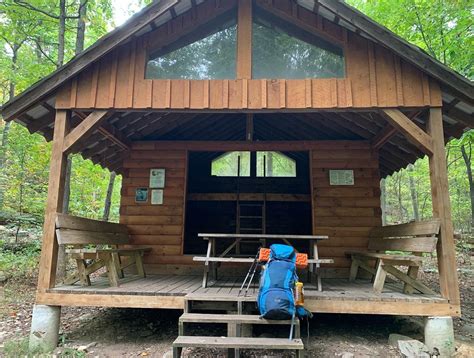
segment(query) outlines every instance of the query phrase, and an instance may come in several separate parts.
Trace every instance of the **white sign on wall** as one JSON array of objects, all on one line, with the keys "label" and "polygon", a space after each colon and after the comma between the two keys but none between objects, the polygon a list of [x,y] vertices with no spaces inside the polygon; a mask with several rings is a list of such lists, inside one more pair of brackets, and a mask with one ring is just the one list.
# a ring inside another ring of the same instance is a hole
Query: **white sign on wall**
[{"label": "white sign on wall", "polygon": [[345,185],[347,186],[354,185],[354,171],[352,170],[330,170],[329,173],[330,185]]}]

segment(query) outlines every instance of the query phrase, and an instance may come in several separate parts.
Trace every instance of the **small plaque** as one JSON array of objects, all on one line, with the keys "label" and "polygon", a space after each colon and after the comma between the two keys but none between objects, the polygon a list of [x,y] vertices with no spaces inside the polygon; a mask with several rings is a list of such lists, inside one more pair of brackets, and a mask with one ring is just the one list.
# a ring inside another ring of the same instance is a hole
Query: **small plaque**
[{"label": "small plaque", "polygon": [[329,172],[330,184],[335,186],[339,185],[343,185],[347,186],[354,185],[354,171],[352,170],[330,170]]},{"label": "small plaque", "polygon": [[150,188],[164,188],[165,186],[165,169],[151,169],[150,172],[150,180],[149,184]]},{"label": "small plaque", "polygon": [[163,205],[163,190],[161,189],[153,189],[151,192],[151,204],[154,205]]},{"label": "small plaque", "polygon": [[135,197],[135,201],[138,203],[143,203],[147,202],[148,198],[148,189],[146,188],[137,188],[136,191]]}]

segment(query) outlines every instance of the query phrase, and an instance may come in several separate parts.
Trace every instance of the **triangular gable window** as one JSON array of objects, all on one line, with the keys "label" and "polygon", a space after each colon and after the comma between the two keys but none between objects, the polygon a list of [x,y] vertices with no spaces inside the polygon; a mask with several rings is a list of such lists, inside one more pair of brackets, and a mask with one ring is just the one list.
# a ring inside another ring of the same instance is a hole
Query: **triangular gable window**
[{"label": "triangular gable window", "polygon": [[194,39],[186,39],[178,44],[173,44],[160,49],[151,53],[146,68],[146,78],[151,79],[230,79],[235,78],[236,62],[237,28],[235,19],[218,28],[206,33],[206,37],[193,42]]},{"label": "triangular gable window", "polygon": [[345,66],[343,52],[341,48],[332,44],[325,40],[267,14],[254,14],[252,49],[252,64],[253,78],[263,78],[267,79],[278,78],[298,79],[313,78],[340,78],[345,76]]}]

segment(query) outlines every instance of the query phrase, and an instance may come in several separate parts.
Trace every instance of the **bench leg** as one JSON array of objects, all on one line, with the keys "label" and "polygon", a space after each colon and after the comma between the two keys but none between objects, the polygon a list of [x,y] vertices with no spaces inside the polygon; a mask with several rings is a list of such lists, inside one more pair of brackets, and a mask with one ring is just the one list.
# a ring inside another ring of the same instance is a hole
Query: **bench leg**
[{"label": "bench leg", "polygon": [[90,277],[87,273],[87,266],[85,262],[85,260],[80,259],[76,259],[77,266],[78,270],[79,279],[81,283],[82,286],[91,286]]},{"label": "bench leg", "polygon": [[114,262],[111,257],[106,258],[106,262],[107,274],[109,279],[110,285],[114,287],[118,287],[119,285],[119,279],[116,266]]},{"label": "bench leg", "polygon": [[137,274],[145,279],[146,275],[144,268],[143,259],[141,252],[137,252],[136,254],[135,252],[135,262],[137,270]]},{"label": "bench leg", "polygon": [[375,293],[379,294],[382,292],[386,277],[387,273],[384,269],[382,262],[381,261],[378,265],[375,277],[374,282],[373,288]]},{"label": "bench leg", "polygon": [[359,261],[356,259],[352,258],[352,262],[350,270],[349,282],[350,281],[352,282],[355,281],[358,273],[359,265]]},{"label": "bench leg", "polygon": [[173,358],[180,358],[182,353],[182,347],[173,347]]},{"label": "bench leg", "polygon": [[[409,266],[407,273],[408,276],[413,279],[416,280],[418,275],[419,267],[420,266]],[[407,294],[412,294],[416,291],[414,287],[409,284],[405,282],[403,292]]]},{"label": "bench leg", "polygon": [[119,278],[124,278],[124,272],[122,269],[121,261],[120,257],[118,253],[112,253],[111,257],[116,267],[116,269]]}]

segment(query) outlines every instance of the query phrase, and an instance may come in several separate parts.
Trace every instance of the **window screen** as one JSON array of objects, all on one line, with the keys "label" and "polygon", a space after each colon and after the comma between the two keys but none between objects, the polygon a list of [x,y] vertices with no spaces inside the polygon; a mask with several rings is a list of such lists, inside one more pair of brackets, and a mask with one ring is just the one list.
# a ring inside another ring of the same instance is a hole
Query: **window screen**
[{"label": "window screen", "polygon": [[234,79],[236,66],[236,48],[237,32],[236,25],[234,20],[222,29],[209,35],[206,37],[176,49],[176,45],[163,48],[158,51],[151,53],[146,68],[146,78],[153,79]]},{"label": "window screen", "polygon": [[[250,177],[250,152],[228,152],[213,160],[211,166],[211,176],[229,176],[236,177],[240,174],[240,177]],[[239,156],[240,158],[240,173],[238,172]]]},{"label": "window screen", "polygon": [[295,27],[279,21],[276,25],[271,19],[256,16],[253,25],[253,45],[252,54],[253,78],[264,78],[268,79],[275,78],[301,79],[308,78],[339,78],[345,76],[345,64],[342,49],[324,40]]},{"label": "window screen", "polygon": [[279,152],[257,152],[257,177],[296,177],[296,162],[291,158]]}]

